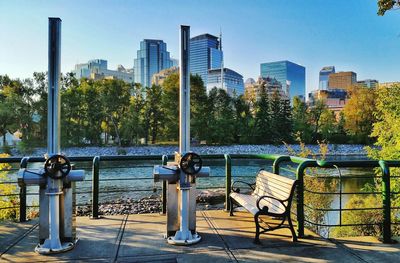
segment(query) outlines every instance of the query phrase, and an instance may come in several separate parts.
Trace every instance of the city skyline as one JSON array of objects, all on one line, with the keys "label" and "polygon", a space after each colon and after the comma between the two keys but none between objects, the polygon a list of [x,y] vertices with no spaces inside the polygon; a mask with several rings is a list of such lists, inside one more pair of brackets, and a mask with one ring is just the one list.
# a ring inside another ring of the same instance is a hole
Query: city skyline
[{"label": "city skyline", "polygon": [[116,68],[119,63],[132,68],[140,40],[150,38],[161,39],[167,44],[172,58],[178,59],[179,24],[191,25],[191,36],[207,33],[218,35],[221,27],[224,37],[224,64],[243,75],[245,79],[258,77],[260,63],[284,60],[292,61],[305,67],[307,72],[306,79],[307,93],[318,88],[319,71],[325,66],[333,65],[343,71],[355,71],[360,79],[376,79],[381,82],[399,81],[396,71],[400,55],[396,52],[400,41],[398,25],[400,21],[400,12],[388,12],[383,18],[376,15],[377,10],[376,1],[355,0],[350,2],[346,1],[315,1],[311,4],[306,1],[289,2],[285,1],[237,1],[197,2],[171,1],[162,8],[156,8],[162,1],[129,1],[102,2],[86,1],[77,5],[76,1],[56,1],[58,2],[40,1],[31,2],[25,1],[0,1],[0,8],[3,14],[0,18],[0,27],[6,40],[0,43],[0,74],[16,78],[32,77],[33,71],[47,71],[47,17],[56,16],[63,20],[62,35],[62,72],[71,72],[75,64],[95,58],[100,58],[108,60],[110,68]]}]

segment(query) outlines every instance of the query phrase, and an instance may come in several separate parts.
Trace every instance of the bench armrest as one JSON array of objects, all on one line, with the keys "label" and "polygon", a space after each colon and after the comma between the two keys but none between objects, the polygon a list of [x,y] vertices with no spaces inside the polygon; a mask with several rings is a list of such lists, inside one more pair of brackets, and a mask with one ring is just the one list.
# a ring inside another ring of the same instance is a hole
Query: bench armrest
[{"label": "bench armrest", "polygon": [[259,197],[256,204],[258,209],[261,211],[262,211],[266,209],[268,212],[268,207],[263,206],[265,207],[260,208],[260,204],[261,200],[265,199],[266,198],[273,199],[279,201],[285,208],[286,211],[287,207],[285,203],[288,200],[286,199],[287,200],[282,200],[277,198],[273,196],[264,195],[264,196]]},{"label": "bench armrest", "polygon": [[242,181],[234,181],[231,186],[231,190],[236,193],[240,193],[240,188],[236,186],[236,187],[235,189],[235,184],[240,184],[238,183],[244,184],[251,188],[254,192],[255,188],[255,183],[252,183],[252,184]]}]

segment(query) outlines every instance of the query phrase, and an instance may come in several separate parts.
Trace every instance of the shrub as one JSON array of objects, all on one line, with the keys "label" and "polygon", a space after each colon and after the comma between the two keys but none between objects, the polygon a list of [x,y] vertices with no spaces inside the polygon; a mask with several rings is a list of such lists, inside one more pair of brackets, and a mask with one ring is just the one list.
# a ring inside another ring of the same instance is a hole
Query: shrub
[{"label": "shrub", "polygon": [[[10,207],[14,207],[18,206],[19,202],[17,196],[3,196],[17,193],[16,192],[16,185],[7,183],[2,183],[0,186],[0,208]],[[14,220],[17,218],[17,214],[18,208],[7,208],[0,210],[0,220],[6,220],[10,219]],[[10,164],[4,163],[0,163],[0,183],[8,181],[8,172],[11,168]],[[0,158],[4,158],[10,156],[7,154],[0,154]]]}]

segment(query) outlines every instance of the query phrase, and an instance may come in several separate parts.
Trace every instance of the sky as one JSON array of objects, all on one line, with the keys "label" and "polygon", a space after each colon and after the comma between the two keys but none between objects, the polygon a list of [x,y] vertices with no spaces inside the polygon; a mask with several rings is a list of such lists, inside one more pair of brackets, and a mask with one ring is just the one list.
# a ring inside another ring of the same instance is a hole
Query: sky
[{"label": "sky", "polygon": [[62,72],[70,72],[76,63],[84,63],[91,59],[99,58],[108,60],[108,67],[115,70],[118,64],[131,68],[141,40],[148,38],[165,40],[167,48],[173,58],[179,58],[179,25],[191,25],[191,36],[208,33],[218,36],[221,29],[223,36],[224,66],[243,74],[244,80],[250,77],[256,79],[260,74],[260,63],[283,60],[288,60],[306,67],[306,83],[308,92],[317,88],[319,70],[324,66],[334,65],[337,71],[355,71],[359,80],[368,79],[376,79],[381,82],[400,81],[400,10],[390,11],[383,17],[377,15],[377,0],[178,0],[117,0],[111,1],[99,0],[39,1],[0,0],[0,75],[6,74],[13,78],[31,78],[34,71],[47,71],[48,17],[60,17],[62,21]]}]

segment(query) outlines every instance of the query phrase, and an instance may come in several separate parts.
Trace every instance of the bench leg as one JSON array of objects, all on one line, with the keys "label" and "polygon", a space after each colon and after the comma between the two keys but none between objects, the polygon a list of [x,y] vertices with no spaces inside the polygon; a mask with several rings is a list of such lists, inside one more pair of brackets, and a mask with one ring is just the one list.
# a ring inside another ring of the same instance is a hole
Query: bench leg
[{"label": "bench leg", "polygon": [[260,232],[260,228],[258,220],[259,215],[257,213],[254,217],[255,225],[256,225],[256,229],[255,238],[253,242],[256,244],[260,244],[261,243],[259,239]]},{"label": "bench leg", "polygon": [[230,216],[233,216],[233,208],[234,210],[233,205],[233,201],[231,197],[229,197],[230,209]]},{"label": "bench leg", "polygon": [[297,236],[293,226],[292,221],[290,215],[288,217],[288,221],[289,227],[291,231],[292,235],[292,241],[295,242],[297,241]]}]

